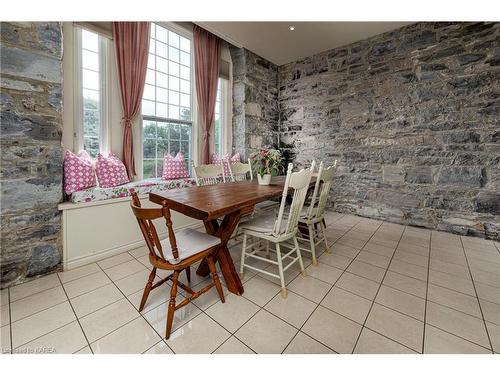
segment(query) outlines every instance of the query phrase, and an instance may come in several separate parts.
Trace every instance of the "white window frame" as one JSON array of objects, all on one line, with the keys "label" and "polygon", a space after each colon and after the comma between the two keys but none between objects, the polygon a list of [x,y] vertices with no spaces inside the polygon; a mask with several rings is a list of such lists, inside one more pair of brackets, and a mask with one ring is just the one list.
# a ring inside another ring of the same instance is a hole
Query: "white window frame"
[{"label": "white window frame", "polygon": [[[108,38],[97,33],[99,37],[99,49],[100,95],[99,102],[100,118],[99,141],[99,152],[103,154],[108,154],[110,149],[109,134],[109,122],[110,92],[109,87],[110,71],[109,60],[111,62],[109,42]],[[82,27],[75,27],[74,38],[74,75],[76,84],[74,86],[74,150],[78,153],[84,149],[83,112],[82,68]],[[93,30],[86,30],[90,32],[95,33]]]},{"label": "white window frame", "polygon": [[[191,97],[191,106],[192,114],[191,127],[190,157],[197,165],[199,158],[199,141],[197,115],[196,86],[194,80],[194,50],[193,33],[171,22],[152,22],[190,40],[191,44],[190,62],[191,66],[190,73]],[[142,107],[138,116],[138,142],[134,142],[134,146],[137,150],[136,156],[136,169],[137,177],[140,181],[144,178],[143,173],[143,165],[144,155],[143,144],[144,140],[143,133],[143,119],[148,116],[142,116]],[[187,167],[190,172],[191,165],[192,164],[188,163]],[[178,122],[166,119],[167,122]]]}]

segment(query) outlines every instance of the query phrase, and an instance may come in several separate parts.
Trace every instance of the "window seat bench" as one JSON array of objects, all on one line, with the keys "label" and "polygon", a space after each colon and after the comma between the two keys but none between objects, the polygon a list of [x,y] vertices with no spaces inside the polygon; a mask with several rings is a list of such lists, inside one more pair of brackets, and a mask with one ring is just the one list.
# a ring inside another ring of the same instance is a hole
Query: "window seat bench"
[{"label": "window seat bench", "polygon": [[[156,205],[149,201],[148,193],[155,191],[167,191],[172,189],[187,188],[195,185],[195,179],[187,179],[166,181],[159,179],[149,179],[133,182],[112,188],[93,188],[73,193],[70,201],[59,204],[59,209],[62,213],[63,268],[66,270],[92,263],[110,256],[125,252],[141,246],[145,246],[144,240],[134,216],[130,208],[130,193],[133,191],[137,192],[144,207],[152,207]],[[172,210],[172,221],[176,230],[190,227],[194,228],[202,226],[202,223]],[[158,220],[157,225],[157,231],[161,238],[166,238],[166,226]]]}]

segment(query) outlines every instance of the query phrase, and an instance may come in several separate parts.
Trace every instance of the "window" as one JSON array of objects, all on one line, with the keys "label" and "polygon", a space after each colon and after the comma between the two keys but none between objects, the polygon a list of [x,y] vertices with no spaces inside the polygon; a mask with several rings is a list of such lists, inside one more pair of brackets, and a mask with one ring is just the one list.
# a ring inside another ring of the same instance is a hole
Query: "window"
[{"label": "window", "polygon": [[186,162],[191,158],[192,142],[192,71],[191,40],[177,33],[157,24],[152,23],[147,75],[142,104],[143,128],[143,178],[162,176],[164,154],[168,152],[175,156],[179,151],[183,152]]},{"label": "window", "polygon": [[106,128],[107,124],[105,103],[107,98],[106,91],[106,69],[107,39],[98,34],[84,29],[76,29],[77,42],[78,82],[77,87],[79,91],[77,97],[79,101],[77,108],[78,120],[79,128],[77,132],[78,143],[77,148],[86,150],[92,157],[96,157],[98,153],[106,150]]},{"label": "window", "polygon": [[217,94],[215,108],[214,133],[214,153],[220,157],[222,156],[222,146],[223,140],[222,135],[223,129],[222,125],[223,121],[222,114],[223,116],[223,106],[224,108],[222,97],[223,92],[222,89],[222,83],[220,77],[218,81]]}]

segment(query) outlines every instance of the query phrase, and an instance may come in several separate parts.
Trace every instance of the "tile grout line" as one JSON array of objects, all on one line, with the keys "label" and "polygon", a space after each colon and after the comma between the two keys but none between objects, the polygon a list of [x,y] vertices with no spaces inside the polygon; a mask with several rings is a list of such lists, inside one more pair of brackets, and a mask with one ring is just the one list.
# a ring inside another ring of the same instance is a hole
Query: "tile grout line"
[{"label": "tile grout line", "polygon": [[77,322],[84,336],[88,346],[92,354],[94,353],[89,341],[87,335],[83,329],[83,328],[74,309],[73,305],[72,305],[65,289],[62,285],[59,275],[57,275],[58,278],[61,283],[62,288],[66,296],[68,304],[69,304],[71,308]]},{"label": "tile grout line", "polygon": [[406,230],[407,226],[404,226],[402,231],[397,245],[390,259],[389,263],[382,279],[379,284],[376,292],[374,296],[371,304],[362,326],[352,350],[351,354],[353,354],[356,348],[359,341],[359,339],[372,310],[373,306],[375,305],[375,301],[382,286],[386,275],[392,262],[397,249],[403,237]]},{"label": "tile grout line", "polygon": [[[158,333],[150,323],[143,315],[143,314],[139,312],[132,302],[128,299],[124,292],[116,285],[114,281],[109,278],[109,277],[104,271],[101,266],[96,263],[98,266],[106,275],[111,281],[111,282],[118,290],[123,296],[125,300],[131,304],[134,309],[138,312],[139,316],[131,320],[117,328],[109,332],[103,336],[91,342],[94,343],[109,335],[128,324],[136,319],[141,318],[147,323],[154,332],[156,334],[160,337],[160,340],[153,345],[154,346],[158,344],[161,341],[165,342],[168,348],[175,354],[175,352],[168,344],[164,338],[160,335]],[[93,351],[89,343],[89,346],[93,352]],[[137,272],[144,271],[142,270]],[[108,306],[112,304],[108,304]],[[97,311],[102,309],[98,309]],[[158,305],[159,306],[162,304]],[[180,328],[183,326],[179,327]]]},{"label": "tile grout line", "polygon": [[483,323],[490,346],[492,353],[494,353],[493,346],[491,339],[486,322],[484,316],[479,298],[474,280],[467,255],[465,251],[464,245],[462,239],[460,235],[460,240],[467,265],[468,270],[471,278],[474,290],[476,294],[476,298],[482,318]]},{"label": "tile grout line", "polygon": [[10,301],[10,295],[11,291],[9,287],[8,289],[8,294],[9,312],[9,326],[10,344],[10,354],[13,354],[13,342],[12,323],[12,311]]},{"label": "tile grout line", "polygon": [[424,323],[423,329],[422,340],[422,354],[424,354],[425,344],[425,337],[427,313],[428,298],[429,290],[429,284],[430,268],[430,264],[432,249],[432,231],[430,232],[429,243],[429,253],[427,269],[426,291],[425,297],[424,308],[424,319],[423,323]]},{"label": "tile grout line", "polygon": [[[304,332],[302,330],[305,325],[309,320],[316,310],[317,310],[321,303],[326,297],[334,287],[340,278],[345,274],[347,269],[352,263],[356,259],[357,255],[361,252],[361,250],[369,241],[375,234],[379,229],[382,224],[382,221],[377,228],[370,237],[365,243],[356,256],[356,257],[352,258],[349,263],[340,275],[338,279],[332,285],[327,292],[317,304],[313,311],[311,312],[298,331],[292,338],[285,348],[283,349],[282,353],[287,349],[290,344],[295,338],[299,332]],[[331,247],[336,243],[343,237],[353,230],[359,223],[363,221],[362,219],[355,223],[355,224],[333,243]],[[337,353],[339,353],[323,343],[322,344]]]}]

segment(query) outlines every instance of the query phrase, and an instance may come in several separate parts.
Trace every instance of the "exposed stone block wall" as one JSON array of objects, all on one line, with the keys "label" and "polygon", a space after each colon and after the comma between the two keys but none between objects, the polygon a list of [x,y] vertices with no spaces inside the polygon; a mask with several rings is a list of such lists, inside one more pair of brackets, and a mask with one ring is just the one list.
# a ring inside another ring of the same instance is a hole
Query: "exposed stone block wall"
[{"label": "exposed stone block wall", "polygon": [[278,67],[270,62],[245,49],[230,46],[230,50],[233,66],[233,152],[241,152],[244,161],[253,151],[263,147],[268,148],[278,143],[278,123],[279,119],[278,104]]},{"label": "exposed stone block wall", "polygon": [[61,262],[61,220],[57,205],[62,199],[62,170],[63,152],[61,143],[62,129],[62,107],[61,96],[62,74],[62,31],[60,23],[1,23],[0,71],[1,91],[1,177],[1,283],[2,287],[54,270]]},{"label": "exposed stone block wall", "polygon": [[297,152],[297,164],[305,164],[314,159],[330,163],[337,158],[340,165],[332,194],[336,210],[395,222],[499,239],[500,235],[500,23],[418,23],[279,67],[279,92],[281,140]]}]

